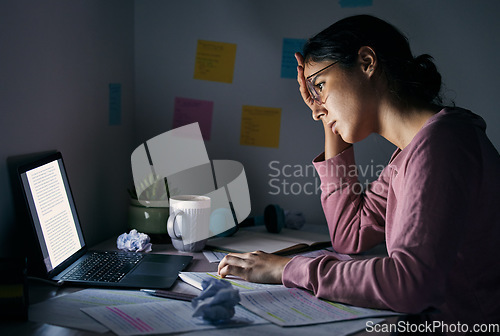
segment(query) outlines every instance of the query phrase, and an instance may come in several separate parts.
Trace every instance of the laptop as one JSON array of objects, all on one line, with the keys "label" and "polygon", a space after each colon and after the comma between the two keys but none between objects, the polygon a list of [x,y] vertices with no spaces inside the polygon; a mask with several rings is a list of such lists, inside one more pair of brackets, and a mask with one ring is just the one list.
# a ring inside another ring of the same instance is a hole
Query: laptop
[{"label": "laptop", "polygon": [[94,251],[88,249],[83,234],[61,152],[54,152],[18,167],[17,172],[20,185],[25,201],[39,250],[36,254],[41,254],[41,258],[43,277],[53,281],[57,284],[69,284],[96,287],[116,287],[166,289],[172,286],[178,275],[192,260],[192,256],[137,253],[120,251]]}]

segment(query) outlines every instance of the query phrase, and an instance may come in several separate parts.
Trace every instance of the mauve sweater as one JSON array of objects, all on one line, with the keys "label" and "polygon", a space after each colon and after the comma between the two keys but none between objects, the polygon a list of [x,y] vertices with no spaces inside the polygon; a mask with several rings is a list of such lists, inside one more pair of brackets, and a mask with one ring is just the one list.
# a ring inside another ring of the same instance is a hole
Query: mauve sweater
[{"label": "mauve sweater", "polygon": [[334,250],[343,253],[358,253],[369,249],[385,240],[389,256],[362,260],[339,261],[329,255],[314,258],[294,257],[286,266],[283,273],[283,284],[288,287],[300,287],[312,291],[316,296],[353,305],[393,310],[406,313],[418,313],[433,307],[439,312],[430,315],[430,319],[453,323],[492,323],[500,320],[500,155],[485,134],[486,125],[483,119],[469,111],[458,108],[445,108],[430,118],[404,150],[397,150],[376,181],[372,182],[364,191],[360,191],[352,147],[325,162],[323,153],[313,161],[321,181],[321,199]]}]

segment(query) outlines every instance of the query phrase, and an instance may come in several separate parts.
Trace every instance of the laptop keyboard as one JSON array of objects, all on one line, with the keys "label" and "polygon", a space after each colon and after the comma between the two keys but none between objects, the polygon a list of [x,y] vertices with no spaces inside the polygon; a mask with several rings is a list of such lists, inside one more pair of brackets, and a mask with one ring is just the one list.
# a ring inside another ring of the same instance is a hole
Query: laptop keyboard
[{"label": "laptop keyboard", "polygon": [[131,270],[132,270],[143,257],[141,254],[132,254],[116,252],[91,252],[87,258],[73,268],[61,278],[61,280],[84,281],[113,282],[118,282]]}]

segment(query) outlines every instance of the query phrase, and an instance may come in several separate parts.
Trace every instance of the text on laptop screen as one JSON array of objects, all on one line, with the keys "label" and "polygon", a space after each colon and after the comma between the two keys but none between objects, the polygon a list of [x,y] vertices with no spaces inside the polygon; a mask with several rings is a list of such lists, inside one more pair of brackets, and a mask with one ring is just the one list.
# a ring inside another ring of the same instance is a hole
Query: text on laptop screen
[{"label": "text on laptop screen", "polygon": [[46,268],[49,272],[56,267],[84,246],[83,237],[76,213],[73,200],[70,191],[62,160],[58,159],[27,171],[21,175],[21,177],[31,211],[34,224],[36,230],[42,233],[39,237],[43,236],[43,241],[40,237],[40,243]]}]

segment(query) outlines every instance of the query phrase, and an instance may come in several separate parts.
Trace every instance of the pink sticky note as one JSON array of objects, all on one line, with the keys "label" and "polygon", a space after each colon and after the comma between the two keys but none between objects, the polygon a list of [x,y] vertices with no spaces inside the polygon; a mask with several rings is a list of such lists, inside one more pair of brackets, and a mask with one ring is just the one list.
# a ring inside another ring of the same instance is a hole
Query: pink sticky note
[{"label": "pink sticky note", "polygon": [[201,131],[204,140],[210,140],[213,110],[213,102],[188,98],[176,97],[175,102],[174,111],[173,128],[184,126],[198,121]]}]

